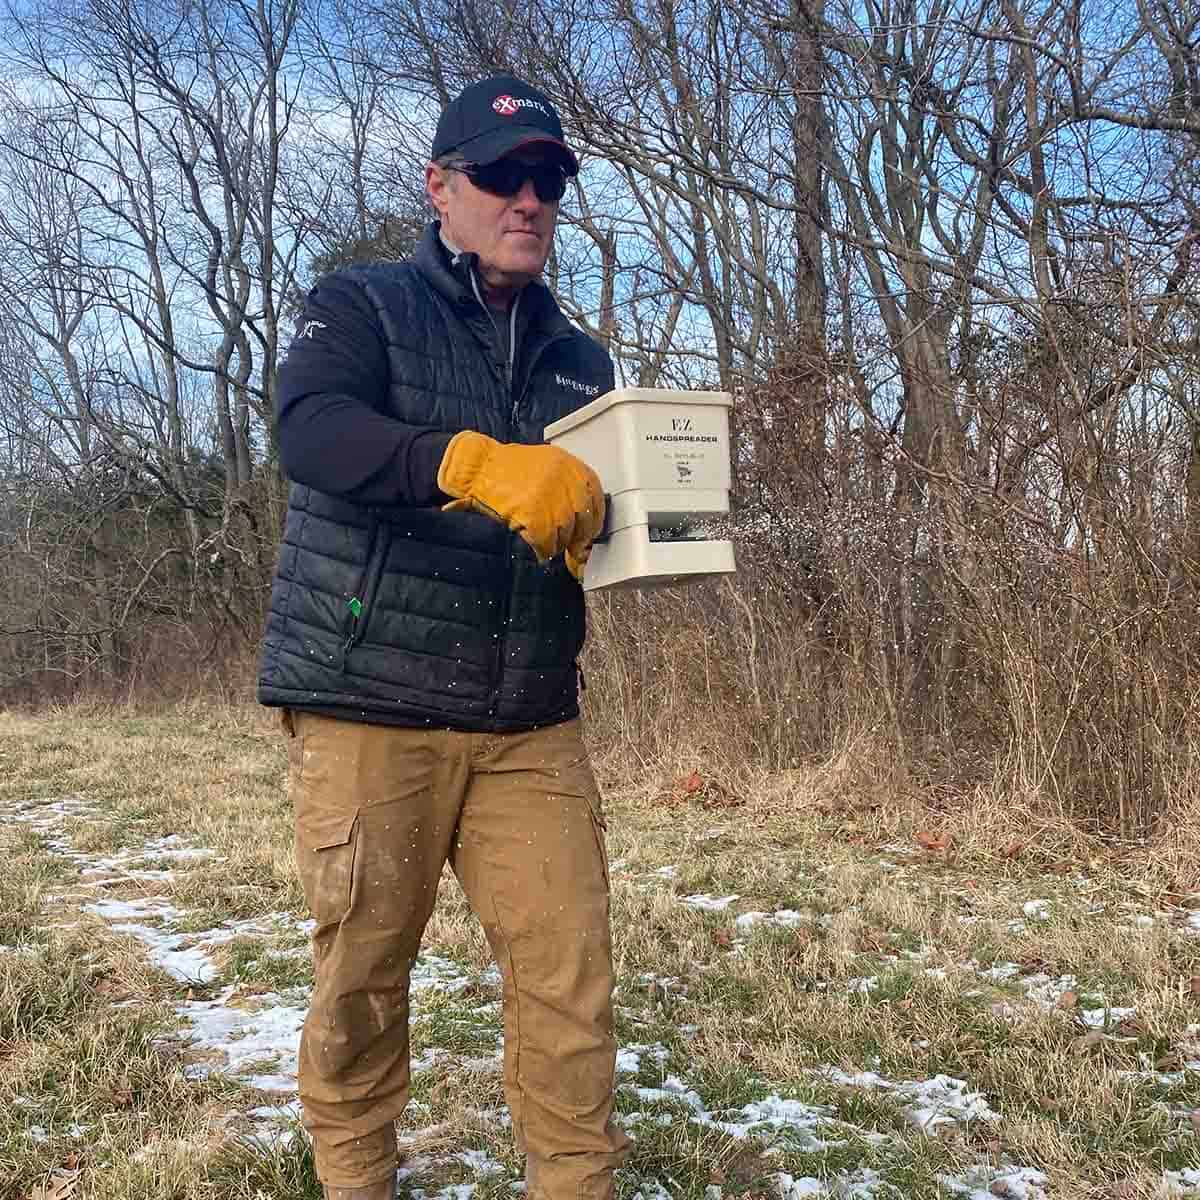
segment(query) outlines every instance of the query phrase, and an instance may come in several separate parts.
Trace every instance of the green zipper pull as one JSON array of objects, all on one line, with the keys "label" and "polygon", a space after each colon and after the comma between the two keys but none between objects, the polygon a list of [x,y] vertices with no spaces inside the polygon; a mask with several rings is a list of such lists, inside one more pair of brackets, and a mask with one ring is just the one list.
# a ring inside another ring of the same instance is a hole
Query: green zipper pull
[{"label": "green zipper pull", "polygon": [[363,606],[361,600],[357,597],[351,597],[348,602],[348,606],[352,614],[356,620],[360,617]]}]

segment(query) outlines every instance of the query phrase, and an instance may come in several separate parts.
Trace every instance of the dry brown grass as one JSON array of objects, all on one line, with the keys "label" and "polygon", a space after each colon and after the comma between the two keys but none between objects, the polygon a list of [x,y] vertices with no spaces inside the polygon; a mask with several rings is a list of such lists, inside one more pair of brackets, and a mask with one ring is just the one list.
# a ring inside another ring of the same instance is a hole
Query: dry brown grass
[{"label": "dry brown grass", "polygon": [[[1200,1072],[1167,1085],[1139,1072],[1183,1070],[1200,1010],[1191,980],[1200,976],[1200,942],[1184,929],[1188,898],[1172,888],[1180,853],[1167,842],[1115,847],[1030,804],[1019,821],[982,788],[956,797],[888,757],[889,737],[877,728],[846,737],[839,751],[777,770],[748,760],[706,727],[670,754],[623,757],[624,735],[600,722],[597,758],[609,808],[622,1041],[663,1045],[668,1061],[642,1067],[643,1085],[676,1073],[712,1108],[734,1108],[773,1091],[829,1106],[850,1127],[887,1133],[886,1147],[855,1140],[816,1156],[788,1151],[769,1160],[770,1169],[821,1175],[872,1166],[909,1196],[938,1195],[937,1175],[1010,1159],[1045,1170],[1057,1196],[1147,1195],[1164,1168],[1200,1167],[1190,1112],[1200,1108]],[[0,922],[40,943],[48,966],[39,975],[0,953],[0,1021],[43,1010],[0,1065],[0,1160],[28,1195],[33,1182],[76,1151],[24,1137],[27,1124],[76,1120],[97,1130],[79,1159],[94,1196],[117,1199],[244,1200],[313,1195],[303,1151],[213,1150],[221,1128],[213,1106],[232,1116],[262,1100],[233,1081],[193,1084],[148,1047],[174,1023],[169,1007],[181,988],[146,965],[136,946],[92,918],[77,930],[51,931],[83,894],[55,854],[9,824],[9,878],[0,884]],[[283,747],[271,716],[256,709],[193,707],[170,712],[69,708],[37,717],[0,714],[0,805],[67,795],[85,797],[96,810],[71,825],[73,846],[101,856],[176,832],[221,857],[168,880],[111,889],[127,899],[161,892],[203,928],[221,918],[303,910],[293,873]],[[478,1114],[501,1103],[499,1076],[467,1067],[477,1052],[463,1048],[417,1078],[409,1130],[432,1160],[453,1146],[483,1149],[510,1173],[481,1187],[481,1197],[501,1196],[518,1164],[505,1131]],[[641,1178],[676,1178],[679,1195],[699,1200],[716,1170],[737,1195],[763,1195],[763,1173],[746,1144],[687,1122],[685,1111],[650,1105],[678,1119],[639,1127],[637,1159],[621,1188],[630,1195]],[[996,1123],[956,1124],[929,1138],[903,1121],[896,1098],[832,1082],[813,1071],[826,1066],[911,1081],[942,1073],[965,1080],[1000,1116]],[[487,946],[456,884],[446,877],[425,946],[477,973],[488,965]],[[419,1046],[475,1021],[485,1044],[499,1024],[442,998],[416,1010]],[[146,1082],[109,1131],[105,1114],[124,1087],[105,1064],[116,1054],[135,1064]],[[1093,1035],[1080,1016],[1102,994],[1107,1003],[1136,1008],[1136,1016]],[[1076,999],[1061,1008],[1033,1002],[1022,982],[1043,976]],[[796,911],[792,927],[739,929],[740,912]],[[691,893],[739,896],[725,911],[705,912],[682,904]],[[460,1163],[428,1166],[422,1187],[471,1177]],[[86,974],[66,987],[63,964],[77,960],[87,944]],[[1022,973],[1007,981],[982,977],[983,969],[1011,961]],[[1024,904],[1044,899],[1048,919],[1022,917]],[[139,1140],[150,1125],[160,1132],[149,1152]],[[48,1069],[67,1060],[79,1065],[65,1077]],[[622,1090],[623,1109],[647,1107]]]}]

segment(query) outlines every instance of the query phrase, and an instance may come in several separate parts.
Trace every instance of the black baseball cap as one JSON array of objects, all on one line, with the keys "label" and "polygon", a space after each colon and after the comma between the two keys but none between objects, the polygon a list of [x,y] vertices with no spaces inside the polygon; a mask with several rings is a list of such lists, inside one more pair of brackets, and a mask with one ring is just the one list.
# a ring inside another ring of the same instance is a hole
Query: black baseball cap
[{"label": "black baseball cap", "polygon": [[439,121],[432,147],[433,160],[455,151],[468,161],[483,165],[493,162],[520,147],[535,144],[549,145],[557,149],[567,175],[578,174],[578,160],[565,142],[559,116],[550,101],[543,93],[513,76],[497,75],[470,85],[445,108]]}]

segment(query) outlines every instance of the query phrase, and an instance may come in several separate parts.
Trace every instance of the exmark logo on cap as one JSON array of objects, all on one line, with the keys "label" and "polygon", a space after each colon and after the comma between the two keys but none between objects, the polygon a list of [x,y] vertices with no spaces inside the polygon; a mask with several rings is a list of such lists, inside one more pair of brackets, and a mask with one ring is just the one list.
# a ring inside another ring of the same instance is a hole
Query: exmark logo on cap
[{"label": "exmark logo on cap", "polygon": [[551,115],[543,104],[535,100],[527,98],[516,98],[508,94],[504,94],[493,100],[492,107],[496,113],[502,116],[513,116],[517,114],[520,108],[534,108],[547,116]]}]

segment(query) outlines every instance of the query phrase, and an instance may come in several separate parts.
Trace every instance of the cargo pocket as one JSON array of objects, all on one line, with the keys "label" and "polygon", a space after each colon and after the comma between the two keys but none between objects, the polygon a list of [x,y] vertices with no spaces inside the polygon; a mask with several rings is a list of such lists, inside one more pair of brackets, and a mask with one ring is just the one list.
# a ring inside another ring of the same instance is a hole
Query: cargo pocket
[{"label": "cargo pocket", "polygon": [[606,845],[607,823],[600,794],[590,767],[586,759],[569,765],[564,774],[567,778],[560,778],[559,790],[564,794],[582,799],[586,806],[602,872],[605,890],[611,894],[611,883]]},{"label": "cargo pocket", "polygon": [[586,804],[606,891],[612,892],[606,844],[607,824],[602,800],[588,754],[579,736],[580,722],[576,719],[546,731],[544,744],[547,763],[543,770],[546,774],[547,790],[580,799]]},{"label": "cargo pocket", "polygon": [[296,815],[296,855],[299,874],[309,909],[318,926],[338,923],[345,917],[351,906],[357,836],[358,811],[348,812],[316,808],[301,798]]},{"label": "cargo pocket", "polygon": [[299,733],[294,713],[287,707],[280,709],[280,725],[286,741],[289,773],[289,786],[294,787],[301,782],[303,773],[304,751],[304,737]]}]

